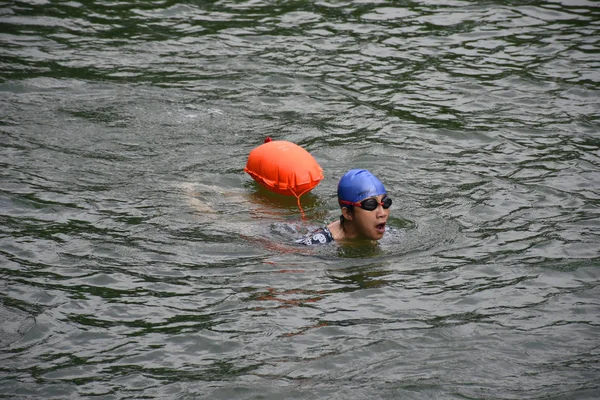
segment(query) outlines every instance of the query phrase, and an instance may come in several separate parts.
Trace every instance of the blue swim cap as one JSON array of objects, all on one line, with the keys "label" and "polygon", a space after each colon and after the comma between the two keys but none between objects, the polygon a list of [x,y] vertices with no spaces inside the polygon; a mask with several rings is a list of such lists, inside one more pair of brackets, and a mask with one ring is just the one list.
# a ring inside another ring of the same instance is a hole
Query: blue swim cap
[{"label": "blue swim cap", "polygon": [[[352,169],[345,174],[340,180],[338,184],[337,195],[338,193],[338,202],[341,200],[353,202],[359,202],[367,198],[381,195],[387,193],[383,184],[371,173],[367,170],[363,169]],[[340,207],[347,206],[340,203]]]}]

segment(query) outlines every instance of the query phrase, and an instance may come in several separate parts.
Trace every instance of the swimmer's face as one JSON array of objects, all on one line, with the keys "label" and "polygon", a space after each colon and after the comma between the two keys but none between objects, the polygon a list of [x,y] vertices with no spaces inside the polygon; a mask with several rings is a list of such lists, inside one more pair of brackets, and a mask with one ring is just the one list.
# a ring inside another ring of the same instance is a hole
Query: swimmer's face
[{"label": "swimmer's face", "polygon": [[386,195],[371,197],[376,199],[378,204],[376,209],[371,211],[365,210],[360,207],[353,207],[354,211],[353,220],[357,231],[362,237],[373,240],[378,240],[382,238],[385,232],[385,228],[390,212],[390,208],[384,209],[381,203],[383,199]]}]

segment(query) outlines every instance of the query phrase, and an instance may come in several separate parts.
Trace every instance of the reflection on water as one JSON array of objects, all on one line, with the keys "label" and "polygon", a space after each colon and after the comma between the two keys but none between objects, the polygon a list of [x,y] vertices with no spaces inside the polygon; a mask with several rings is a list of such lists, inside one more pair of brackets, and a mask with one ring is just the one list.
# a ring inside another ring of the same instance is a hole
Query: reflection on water
[{"label": "reflection on water", "polygon": [[[542,2],[312,2],[103,2],[18,1],[1,3],[0,154],[0,393],[9,398],[129,397],[239,399],[274,398],[570,398],[597,398],[598,330],[600,162],[598,72],[599,7],[593,1],[556,1]],[[334,191],[340,175],[354,167],[368,168],[380,177],[394,198],[388,233],[376,246],[330,246],[311,248],[294,245],[292,240],[339,217]],[[260,189],[243,171],[247,154],[268,136],[295,142],[310,151],[324,169],[326,179],[301,201],[307,219],[301,219],[296,202]]]}]

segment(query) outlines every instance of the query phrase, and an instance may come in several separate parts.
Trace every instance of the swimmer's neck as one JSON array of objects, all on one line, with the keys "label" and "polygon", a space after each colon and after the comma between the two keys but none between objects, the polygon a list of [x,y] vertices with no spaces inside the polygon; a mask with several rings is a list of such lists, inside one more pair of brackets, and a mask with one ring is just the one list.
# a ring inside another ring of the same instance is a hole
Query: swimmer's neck
[{"label": "swimmer's neck", "polygon": [[353,224],[349,223],[349,221],[345,222],[344,227],[340,222],[340,220],[336,220],[327,225],[328,230],[330,231],[332,236],[334,240],[338,242],[350,240],[365,239],[355,228]]}]

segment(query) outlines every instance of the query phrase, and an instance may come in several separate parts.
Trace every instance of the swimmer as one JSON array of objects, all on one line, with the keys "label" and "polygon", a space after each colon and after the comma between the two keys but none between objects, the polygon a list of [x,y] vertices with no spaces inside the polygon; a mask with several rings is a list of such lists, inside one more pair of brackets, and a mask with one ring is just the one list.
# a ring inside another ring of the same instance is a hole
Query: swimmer
[{"label": "swimmer", "polygon": [[392,199],[388,196],[384,186],[373,174],[364,169],[351,169],[339,181],[337,190],[338,202],[341,208],[341,214],[339,220],[334,221],[303,238],[296,240],[298,244],[312,245],[329,243],[334,241],[339,242],[359,239],[377,241],[381,239],[385,233],[386,223],[390,213],[389,209],[392,204]]}]

